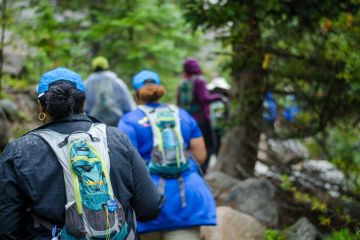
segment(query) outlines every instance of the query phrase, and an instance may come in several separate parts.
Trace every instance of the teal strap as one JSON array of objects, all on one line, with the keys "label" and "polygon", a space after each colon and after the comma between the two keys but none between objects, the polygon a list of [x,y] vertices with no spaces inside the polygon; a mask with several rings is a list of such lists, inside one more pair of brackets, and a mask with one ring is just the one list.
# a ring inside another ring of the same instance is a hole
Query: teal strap
[{"label": "teal strap", "polygon": [[[128,223],[124,222],[126,223],[121,227],[121,229],[116,235],[111,238],[113,240],[131,240],[135,239],[135,235],[134,234],[132,230],[128,231],[129,228]],[[129,237],[131,234],[131,232],[134,237],[134,238],[129,238]]]}]

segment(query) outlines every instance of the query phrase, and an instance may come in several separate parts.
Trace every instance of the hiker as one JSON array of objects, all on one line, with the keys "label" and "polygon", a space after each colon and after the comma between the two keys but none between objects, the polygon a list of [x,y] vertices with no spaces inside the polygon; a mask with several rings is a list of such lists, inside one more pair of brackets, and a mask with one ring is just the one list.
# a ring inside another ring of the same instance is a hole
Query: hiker
[{"label": "hiker", "polygon": [[[263,105],[264,109],[263,116],[264,120],[269,124],[270,124],[271,128],[278,128],[284,123],[294,123],[296,120],[296,118],[300,111],[300,108],[297,102],[295,95],[290,93],[284,96],[280,97],[276,100],[273,93],[269,90],[264,96]],[[289,92],[289,86],[284,90]]]},{"label": "hiker", "polygon": [[[228,101],[226,102],[220,100],[210,103],[210,115],[211,125],[213,129],[215,136],[217,145],[215,153],[217,156],[221,146],[221,139],[225,134],[225,125],[229,115],[229,110],[230,106]],[[230,85],[226,81],[223,77],[218,77],[213,79],[210,83],[207,84],[207,88],[211,94],[219,94],[223,96],[223,98],[229,98]]]},{"label": "hiker", "polygon": [[76,73],[65,68],[57,68],[43,74],[38,85],[38,99],[41,109],[39,118],[44,124],[38,128],[27,133],[6,146],[0,161],[0,239],[60,239],[105,239],[127,240],[134,239],[135,225],[135,214],[138,220],[145,221],[156,218],[160,211],[163,200],[155,187],[142,159],[127,137],[114,128],[101,123],[83,113],[83,106],[85,98],[85,87],[80,76]]},{"label": "hiker", "polygon": [[94,72],[91,74],[85,82],[86,88],[86,95],[87,97],[85,102],[84,111],[102,122],[110,126],[116,126],[121,117],[135,108],[135,104],[127,86],[121,79],[119,79],[115,73],[109,70],[109,64],[107,59],[101,56],[98,56],[92,62],[92,68]]},{"label": "hiker", "polygon": [[195,120],[185,111],[173,105],[165,104],[158,102],[166,91],[160,83],[159,77],[155,72],[144,70],[133,77],[133,87],[135,91],[135,98],[138,104],[138,108],[124,116],[117,127],[128,136],[146,162],[154,183],[165,196],[165,202],[159,217],[155,220],[147,222],[138,221],[138,230],[143,240],[173,240],[177,239],[200,240],[200,225],[216,225],[216,209],[213,197],[199,170],[198,164],[202,164],[206,157],[206,150],[201,132]]},{"label": "hiker", "polygon": [[178,105],[192,115],[197,122],[203,134],[207,151],[206,162],[201,166],[203,171],[206,172],[209,162],[210,156],[216,153],[217,143],[211,125],[209,111],[209,107],[210,103],[220,100],[224,102],[228,102],[226,98],[219,94],[210,94],[206,87],[206,83],[205,79],[202,75],[202,71],[200,66],[197,60],[193,58],[189,58],[184,61],[183,66],[184,79],[182,80],[178,89],[178,94],[177,101]]}]

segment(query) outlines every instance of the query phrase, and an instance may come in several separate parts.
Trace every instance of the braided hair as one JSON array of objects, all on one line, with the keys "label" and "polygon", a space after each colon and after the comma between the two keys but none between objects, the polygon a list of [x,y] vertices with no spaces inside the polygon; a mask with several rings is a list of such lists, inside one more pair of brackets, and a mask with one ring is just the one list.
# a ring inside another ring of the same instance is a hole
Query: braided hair
[{"label": "braided hair", "polygon": [[85,93],[77,90],[70,82],[63,80],[59,80],[49,85],[49,89],[44,95],[39,98],[39,101],[43,108],[45,108],[53,120],[58,120],[71,115],[81,113],[83,104],[85,100]]}]

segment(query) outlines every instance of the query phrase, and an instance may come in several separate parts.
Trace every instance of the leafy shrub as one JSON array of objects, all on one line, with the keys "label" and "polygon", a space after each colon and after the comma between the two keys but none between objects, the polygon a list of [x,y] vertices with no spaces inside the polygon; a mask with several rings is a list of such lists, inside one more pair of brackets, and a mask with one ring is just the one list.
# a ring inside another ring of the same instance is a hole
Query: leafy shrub
[{"label": "leafy shrub", "polygon": [[285,237],[284,236],[280,231],[271,229],[266,229],[265,232],[265,240],[285,240]]},{"label": "leafy shrub", "polygon": [[338,231],[332,233],[332,235],[325,238],[325,240],[359,240],[360,238],[360,229],[353,233],[348,229],[346,228],[347,229],[342,229]]}]

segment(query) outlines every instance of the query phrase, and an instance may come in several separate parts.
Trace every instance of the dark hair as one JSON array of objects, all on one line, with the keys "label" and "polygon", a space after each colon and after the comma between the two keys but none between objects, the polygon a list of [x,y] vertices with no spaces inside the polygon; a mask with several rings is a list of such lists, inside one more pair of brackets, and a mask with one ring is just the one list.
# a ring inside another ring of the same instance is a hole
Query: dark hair
[{"label": "dark hair", "polygon": [[165,93],[165,89],[163,86],[154,84],[146,84],[145,86],[136,91],[137,97],[146,103],[157,102]]},{"label": "dark hair", "polygon": [[82,109],[81,108],[85,100],[85,93],[78,90],[74,87],[72,83],[64,80],[58,80],[50,85],[48,91],[44,95],[39,98],[41,105],[46,109],[50,116],[54,120],[58,120],[71,115],[81,113]]},{"label": "dark hair", "polygon": [[98,72],[105,71],[105,69],[99,66],[97,66],[94,70],[94,72]]}]

